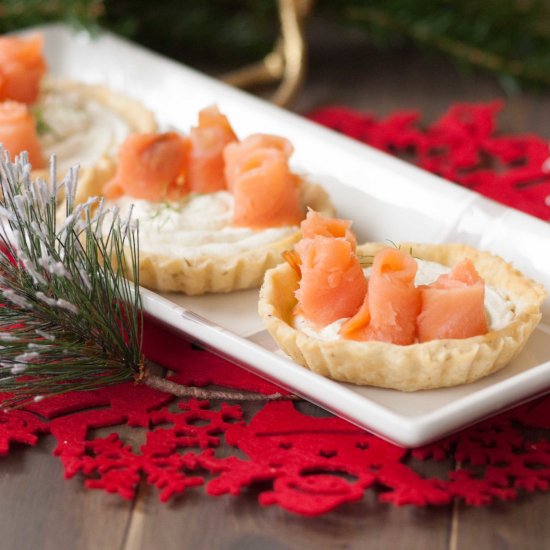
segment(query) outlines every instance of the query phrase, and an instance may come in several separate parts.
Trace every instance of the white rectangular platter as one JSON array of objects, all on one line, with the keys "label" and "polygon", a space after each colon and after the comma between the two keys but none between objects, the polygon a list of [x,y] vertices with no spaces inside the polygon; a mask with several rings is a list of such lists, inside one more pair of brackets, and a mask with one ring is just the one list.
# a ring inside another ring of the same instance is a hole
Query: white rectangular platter
[{"label": "white rectangular platter", "polygon": [[[43,27],[46,54],[52,75],[107,85],[138,99],[156,113],[161,124],[186,130],[195,122],[197,111],[215,102],[229,117],[239,135],[261,132],[279,134],[289,138],[295,146],[294,164],[329,191],[340,216],[352,219],[359,241],[461,242],[499,254],[525,273],[550,288],[550,225],[498,204],[262,101],[109,34],[91,38],[85,34],[75,34],[61,26]],[[329,380],[298,366],[280,352],[264,330],[256,311],[257,290],[229,294],[191,297],[143,292],[145,310],[171,329],[182,332],[263,377],[272,380],[352,422],[400,445],[415,446],[425,444],[483,418],[550,390],[550,301],[545,302],[543,321],[520,356],[503,370],[478,382],[453,388],[407,393],[369,387],[358,387]]]}]

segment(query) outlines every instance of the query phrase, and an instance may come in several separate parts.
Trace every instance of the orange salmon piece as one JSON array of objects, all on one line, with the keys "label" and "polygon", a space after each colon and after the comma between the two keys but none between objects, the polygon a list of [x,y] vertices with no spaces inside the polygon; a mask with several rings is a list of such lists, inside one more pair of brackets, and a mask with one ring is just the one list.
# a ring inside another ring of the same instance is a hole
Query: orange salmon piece
[{"label": "orange salmon piece", "polygon": [[185,178],[189,144],[187,139],[174,132],[169,132],[162,134],[138,134],[130,135],[121,146],[118,153],[118,163],[115,177],[105,185],[103,192],[107,198],[112,199],[124,194],[151,201],[157,201],[169,199],[176,200],[186,193]]},{"label": "orange salmon piece", "polygon": [[221,113],[215,104],[199,112],[199,125],[190,129],[190,142],[191,146],[189,159],[187,179],[190,192],[205,193],[227,189],[224,172],[225,167],[223,153],[225,146],[238,140],[226,116]]},{"label": "orange salmon piece", "polygon": [[369,330],[370,319],[371,319],[369,302],[368,298],[369,294],[367,290],[363,303],[353,317],[344,322],[340,329],[340,334],[343,338],[348,339],[363,341],[371,339],[371,334]]},{"label": "orange salmon piece", "polygon": [[424,342],[436,339],[446,339],[467,338],[487,333],[488,329],[484,305],[485,289],[484,282],[469,259],[465,259],[456,265],[449,275],[441,275],[434,283],[421,287],[422,307],[417,323],[418,327],[418,338],[420,342]]},{"label": "orange salmon piece", "polygon": [[228,189],[232,192],[235,183],[247,168],[249,161],[249,156],[259,149],[274,149],[281,152],[287,161],[293,153],[293,145],[285,138],[279,136],[266,134],[254,134],[249,136],[240,142],[235,142],[228,144],[225,148],[223,153],[225,164],[225,177]]},{"label": "orange salmon piece", "polygon": [[37,135],[35,121],[29,112],[28,108],[24,103],[20,103],[13,101],[0,102],[0,142],[10,153],[12,158],[24,151],[28,152],[30,164],[35,169],[44,167],[45,162],[39,141]]},{"label": "orange salmon piece", "polygon": [[356,237],[350,229],[352,224],[351,220],[324,217],[317,212],[310,209],[301,224],[302,238],[312,238],[318,235],[327,237],[346,238],[352,245],[354,251],[356,247]]},{"label": "orange salmon piece", "polygon": [[246,154],[248,162],[233,187],[234,205],[233,225],[242,226],[258,229],[288,225],[298,225],[303,218],[303,212],[300,201],[299,190],[294,176],[289,170],[287,161],[281,153],[274,149],[259,149]]},{"label": "orange salmon piece", "polygon": [[401,345],[406,345],[414,343],[416,339],[416,320],[421,308],[421,301],[420,290],[414,286],[414,282],[417,269],[417,263],[410,255],[397,249],[387,248],[377,253],[374,259],[372,270],[369,280],[369,307],[371,316],[369,330],[371,334],[370,339],[383,341]]},{"label": "orange salmon piece", "polygon": [[40,82],[46,70],[46,63],[42,54],[43,44],[42,36],[35,35],[27,38],[23,38],[7,36],[0,37],[0,101],[9,100],[30,104],[35,102],[39,94]]},{"label": "orange salmon piece", "polygon": [[318,327],[326,326],[339,319],[353,316],[361,306],[367,291],[367,282],[357,258],[349,241],[343,238],[327,238],[320,235],[314,238],[303,240],[296,244],[295,249],[300,256],[302,277],[296,295],[298,301],[297,310],[301,312],[309,322]]}]

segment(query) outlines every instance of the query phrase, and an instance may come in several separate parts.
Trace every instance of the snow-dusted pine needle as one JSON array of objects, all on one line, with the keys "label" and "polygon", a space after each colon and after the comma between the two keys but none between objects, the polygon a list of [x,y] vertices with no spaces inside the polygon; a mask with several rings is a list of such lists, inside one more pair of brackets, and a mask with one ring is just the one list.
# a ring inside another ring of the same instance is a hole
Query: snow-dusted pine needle
[{"label": "snow-dusted pine needle", "polygon": [[[51,395],[74,390],[91,389],[139,377],[143,367],[141,348],[141,300],[138,287],[138,260],[137,231],[129,219],[121,220],[117,212],[110,211],[96,197],[80,205],[74,205],[78,171],[72,168],[61,183],[56,182],[55,158],[51,160],[50,183],[43,180],[31,181],[31,170],[26,153],[12,162],[7,153],[0,148],[0,305],[0,391],[11,391],[14,396],[7,405],[19,405]],[[60,207],[57,201],[64,187],[65,203]]]}]

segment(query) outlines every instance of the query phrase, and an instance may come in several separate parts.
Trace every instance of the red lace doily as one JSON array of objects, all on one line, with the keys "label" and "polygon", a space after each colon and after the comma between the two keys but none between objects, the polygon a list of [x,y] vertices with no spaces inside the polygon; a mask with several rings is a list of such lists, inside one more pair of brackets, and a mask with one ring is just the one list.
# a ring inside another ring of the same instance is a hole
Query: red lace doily
[{"label": "red lace doily", "polygon": [[[204,491],[209,495],[237,495],[248,487],[261,482],[260,504],[276,505],[296,513],[313,516],[328,512],[341,504],[362,499],[367,489],[377,490],[380,500],[398,505],[409,504],[420,506],[446,504],[455,498],[472,505],[485,505],[496,499],[510,500],[524,492],[548,490],[550,479],[550,398],[540,399],[479,424],[436,443],[411,451],[392,445],[336,417],[312,417],[302,414],[291,401],[265,404],[252,418],[245,417],[238,404],[211,405],[194,400],[176,402],[173,398],[149,388],[129,383],[96,391],[61,396],[38,402],[20,411],[0,412],[0,454],[7,454],[13,444],[35,445],[40,435],[52,434],[58,443],[54,453],[62,461],[66,477],[81,476],[87,487],[117,493],[124,498],[133,499],[140,479],[158,488],[161,502],[190,491]],[[398,113],[382,121],[342,108],[322,109],[311,116],[318,121],[388,151],[414,153],[419,165],[547,220],[549,213],[545,198],[550,191],[550,179],[542,167],[548,156],[548,144],[535,136],[509,137],[495,136],[497,104],[479,106],[457,105],[426,131],[418,127],[418,114]],[[144,345],[146,356],[174,371],[179,383],[201,385],[212,384],[273,394],[273,385],[147,322]],[[145,443],[136,450],[121,439],[115,429],[121,424],[147,430]],[[419,474],[418,462],[446,460],[450,466],[446,476],[432,478]],[[222,440],[235,449],[235,455],[221,458],[215,453]],[[106,437],[93,437],[92,429],[110,427],[114,430]],[[525,428],[530,428],[539,436],[527,438]]]}]

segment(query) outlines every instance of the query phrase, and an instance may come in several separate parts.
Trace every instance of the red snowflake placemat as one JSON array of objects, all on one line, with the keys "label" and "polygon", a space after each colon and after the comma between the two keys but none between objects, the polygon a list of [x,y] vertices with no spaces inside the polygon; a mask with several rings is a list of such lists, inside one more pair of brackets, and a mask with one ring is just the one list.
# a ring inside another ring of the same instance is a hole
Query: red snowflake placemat
[{"label": "red snowflake placemat", "polygon": [[[132,498],[141,479],[158,488],[162,502],[188,491],[204,491],[210,495],[237,495],[247,488],[261,482],[260,501],[262,505],[278,505],[290,511],[311,516],[326,513],[343,503],[361,500],[366,490],[377,490],[381,500],[395,504],[430,505],[446,504],[455,498],[472,505],[484,505],[496,499],[514,499],[523,491],[548,490],[550,478],[550,398],[543,398],[483,422],[436,443],[411,451],[392,445],[336,417],[312,417],[302,414],[291,401],[265,404],[252,418],[246,418],[238,404],[200,402],[195,400],[175,402],[172,397],[149,388],[130,383],[100,390],[56,397],[36,403],[20,411],[0,412],[0,454],[7,454],[13,444],[35,445],[41,435],[51,433],[57,440],[55,454],[63,463],[66,477],[81,475],[86,486]],[[418,114],[398,113],[382,121],[338,107],[315,112],[311,117],[387,151],[413,153],[418,164],[477,190],[505,201],[546,219],[550,216],[545,200],[550,182],[543,165],[548,155],[547,143],[535,136],[495,137],[497,103],[483,106],[457,105],[427,130],[420,130]],[[147,357],[173,370],[179,383],[198,385],[214,384],[269,394],[276,390],[271,384],[147,322],[144,345]],[[147,430],[145,443],[137,451],[123,441],[115,430],[120,424]],[[450,468],[446,476],[430,478],[420,474],[414,462],[446,460]],[[219,458],[215,452],[223,440],[236,450],[234,456]],[[113,427],[108,437],[93,437],[90,431],[99,427]],[[537,438],[527,438],[525,428],[536,428]]]}]

